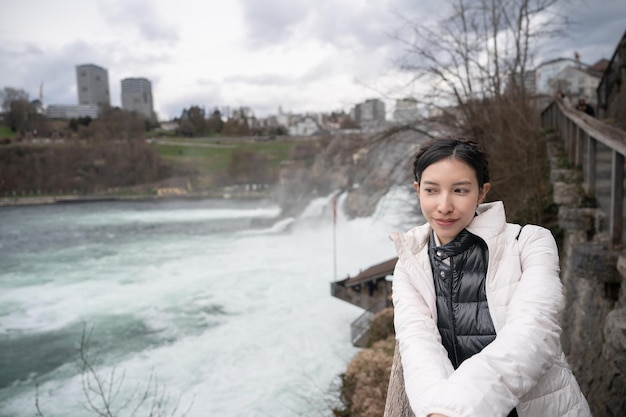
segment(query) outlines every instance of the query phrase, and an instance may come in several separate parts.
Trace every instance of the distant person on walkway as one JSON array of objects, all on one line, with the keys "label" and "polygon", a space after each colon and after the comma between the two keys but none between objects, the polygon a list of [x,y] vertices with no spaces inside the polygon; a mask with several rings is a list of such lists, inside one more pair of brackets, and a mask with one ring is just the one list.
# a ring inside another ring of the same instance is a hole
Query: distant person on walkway
[{"label": "distant person on walkway", "polygon": [[580,98],[578,102],[577,109],[584,112],[589,115],[593,117],[595,117],[595,112],[592,106],[586,102],[584,98]]},{"label": "distant person on walkway", "polygon": [[556,95],[557,99],[561,101],[567,108],[573,108],[572,102],[571,101],[568,96],[561,91],[559,90]]},{"label": "distant person on walkway", "polygon": [[589,407],[566,361],[561,345],[559,315],[564,303],[557,246],[550,231],[538,226],[507,223],[502,202],[483,203],[491,187],[486,157],[476,143],[462,139],[447,138],[433,140],[422,147],[414,160],[414,187],[417,192],[422,213],[427,222],[404,233],[391,234],[399,256],[393,279],[394,321],[403,368],[406,393],[416,417],[590,417]]}]

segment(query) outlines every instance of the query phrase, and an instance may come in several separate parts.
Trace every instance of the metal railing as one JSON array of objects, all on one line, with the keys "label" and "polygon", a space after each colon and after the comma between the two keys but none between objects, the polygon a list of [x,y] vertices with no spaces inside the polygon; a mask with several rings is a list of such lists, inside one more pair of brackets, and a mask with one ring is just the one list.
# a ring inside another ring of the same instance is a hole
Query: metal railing
[{"label": "metal railing", "polygon": [[613,248],[621,248],[623,244],[624,224],[624,157],[626,153],[626,131],[602,122],[582,112],[566,106],[561,102],[555,100],[541,113],[542,127],[556,129],[564,145],[570,168],[582,167],[585,194],[589,197],[593,197],[599,202],[601,197],[598,193],[597,179],[598,175],[598,145],[605,145],[611,153],[610,183],[610,198],[608,206],[609,231]]},{"label": "metal railing", "polygon": [[385,300],[380,300],[371,306],[355,320],[351,324],[351,341],[354,346],[359,347],[364,347],[367,343],[367,339],[366,337],[369,332],[372,322],[376,314],[385,308],[387,304]]}]

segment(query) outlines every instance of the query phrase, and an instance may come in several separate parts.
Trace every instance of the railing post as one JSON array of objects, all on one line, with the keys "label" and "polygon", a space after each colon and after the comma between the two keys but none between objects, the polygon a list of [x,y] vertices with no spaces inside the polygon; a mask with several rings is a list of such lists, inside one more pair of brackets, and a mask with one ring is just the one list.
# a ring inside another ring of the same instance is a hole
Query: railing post
[{"label": "railing post", "polygon": [[584,165],[586,166],[585,189],[587,196],[591,197],[595,197],[596,189],[596,162],[597,144],[594,138],[590,137],[585,131],[584,135],[587,145],[586,160]]},{"label": "railing post", "polygon": [[613,247],[617,248],[621,247],[622,242],[623,220],[623,207],[624,191],[623,187],[624,181],[624,156],[613,149],[612,154],[611,187],[610,223],[611,236]]},{"label": "railing post", "polygon": [[582,166],[583,162],[583,151],[584,147],[583,136],[583,131],[579,127],[575,125],[574,127],[576,132],[575,139],[576,145],[575,160],[575,164],[577,167]]},{"label": "railing post", "polygon": [[386,403],[383,417],[415,417],[415,415],[412,411],[406,394],[401,360],[398,343],[396,342],[395,350],[392,365],[391,373],[387,393]]},{"label": "railing post", "polygon": [[555,130],[559,130],[559,112],[557,111],[556,104],[552,107],[552,113],[553,111],[552,118],[553,127]]},{"label": "railing post", "polygon": [[568,147],[568,159],[569,167],[572,168],[576,165],[576,145],[575,126],[573,122],[568,118],[566,118],[566,122],[567,128],[566,130]]}]

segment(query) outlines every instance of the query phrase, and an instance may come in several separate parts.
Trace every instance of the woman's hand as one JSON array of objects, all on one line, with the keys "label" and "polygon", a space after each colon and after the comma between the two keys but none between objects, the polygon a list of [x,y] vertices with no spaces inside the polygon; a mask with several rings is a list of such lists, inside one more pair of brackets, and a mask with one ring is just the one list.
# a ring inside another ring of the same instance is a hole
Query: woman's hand
[{"label": "woman's hand", "polygon": [[447,417],[447,416],[439,414],[429,414],[428,417]]}]

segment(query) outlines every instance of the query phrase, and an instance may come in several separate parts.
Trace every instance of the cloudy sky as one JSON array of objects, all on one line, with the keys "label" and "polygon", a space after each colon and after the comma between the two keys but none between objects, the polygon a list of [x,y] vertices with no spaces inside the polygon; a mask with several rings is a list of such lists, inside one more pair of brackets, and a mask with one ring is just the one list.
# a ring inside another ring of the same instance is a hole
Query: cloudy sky
[{"label": "cloudy sky", "polygon": [[[22,88],[36,99],[43,82],[44,104],[77,104],[75,65],[92,63],[108,69],[112,105],[120,106],[120,80],[129,77],[145,77],[152,81],[155,109],[161,119],[179,116],[182,109],[195,104],[206,108],[250,106],[259,117],[277,113],[279,105],[285,112],[348,110],[358,102],[374,97],[395,98],[407,93],[397,90],[397,62],[402,47],[390,36],[401,27],[399,15],[416,17],[422,21],[438,19],[442,0],[77,0],[0,0],[0,87]],[[572,57],[577,50],[583,62],[592,63],[601,58],[610,58],[626,28],[626,0],[564,0],[562,12],[576,22],[567,36],[542,48],[538,61],[561,57]]]}]

